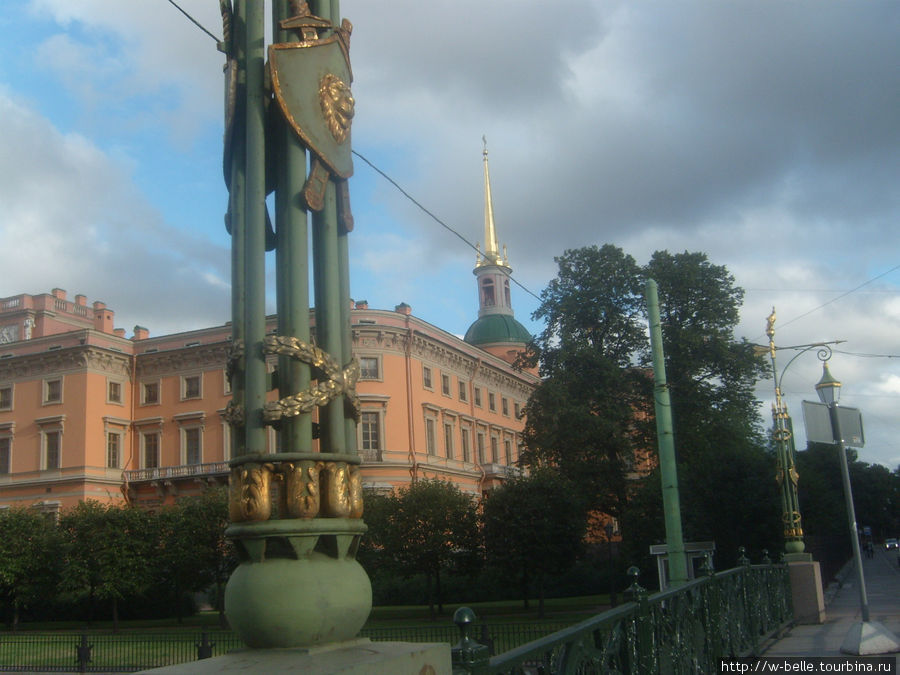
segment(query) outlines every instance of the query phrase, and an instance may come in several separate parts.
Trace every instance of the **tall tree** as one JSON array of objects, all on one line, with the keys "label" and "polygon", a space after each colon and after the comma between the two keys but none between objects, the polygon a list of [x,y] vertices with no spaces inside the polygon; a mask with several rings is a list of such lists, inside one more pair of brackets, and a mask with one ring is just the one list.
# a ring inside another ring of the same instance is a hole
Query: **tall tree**
[{"label": "tall tree", "polygon": [[529,589],[532,581],[536,584],[539,602],[538,614],[541,619],[544,615],[545,580],[550,575],[561,573],[573,565],[582,551],[585,532],[584,508],[571,484],[556,471],[549,469],[540,469],[528,476],[510,479],[486,495],[483,504],[483,532],[487,560],[512,578],[517,579],[525,606],[528,606]]},{"label": "tall tree", "polygon": [[221,622],[224,618],[224,609],[222,605],[222,590],[230,572],[236,564],[230,542],[224,537],[228,521],[227,493],[224,489],[207,490],[203,495],[182,499],[175,505],[161,511],[158,517],[157,548],[154,567],[161,583],[170,588],[178,622],[182,622],[183,594],[193,592],[200,592],[212,586],[216,586],[216,600]]},{"label": "tall tree", "polygon": [[[756,541],[766,541],[751,519],[769,523],[777,512],[764,506],[757,510],[745,508],[747,503],[756,503],[766,486],[749,495],[744,475],[761,476],[768,460],[754,393],[754,383],[768,371],[747,340],[734,339],[743,293],[725,267],[711,264],[704,253],[656,251],[647,265],[640,268],[632,257],[612,245],[566,251],[557,261],[559,273],[542,294],[542,303],[533,316],[547,320],[547,326],[530,347],[530,363],[538,363],[543,380],[528,402],[523,461],[531,467],[552,465],[587,491],[589,506],[621,518],[638,485],[634,464],[656,453],[652,390],[643,287],[647,277],[657,281],[680,479],[693,490],[690,499],[682,500],[685,527],[691,537],[720,538],[729,548],[736,532]],[[740,515],[739,522],[723,523],[718,514]],[[620,522],[640,527],[643,519],[629,517]],[[638,500],[650,508],[652,498]]]},{"label": "tall tree", "polygon": [[443,572],[454,568],[464,570],[472,567],[479,556],[480,545],[476,503],[472,497],[461,492],[454,484],[437,479],[421,479],[384,498],[380,518],[374,521],[375,528],[370,529],[371,546],[379,550],[382,564],[392,564],[404,577],[422,573],[427,581],[429,607],[432,617],[436,616],[435,605],[438,611],[442,611],[441,577]]},{"label": "tall tree", "polygon": [[692,252],[672,254],[667,251],[656,251],[642,272],[658,283],[667,380],[671,392],[676,449],[681,460],[704,451],[715,451],[740,443],[763,447],[762,426],[754,391],[756,381],[769,376],[768,368],[746,339],[735,340],[734,330],[738,323],[743,294],[726,267],[712,264],[704,253]]},{"label": "tall tree", "polygon": [[55,593],[59,574],[59,537],[54,523],[45,516],[31,509],[15,508],[0,512],[0,591],[10,604],[12,612],[12,630],[18,629],[21,609],[28,607],[33,601],[48,597]]},{"label": "tall tree", "polygon": [[646,445],[643,424],[651,381],[633,366],[645,343],[642,315],[641,274],[636,261],[617,247],[607,245],[568,250],[557,259],[558,275],[541,294],[541,304],[533,317],[546,320],[546,329],[532,343],[526,358],[533,365],[538,364],[543,381],[528,401],[523,462],[531,467],[554,466],[583,493],[585,506],[618,515],[627,498],[627,477],[634,465],[636,450]]},{"label": "tall tree", "polygon": [[154,529],[151,525],[153,514],[130,506],[122,507],[88,499],[62,514],[59,523],[63,539],[64,560],[63,585],[88,597],[90,615],[89,621],[93,619],[95,600],[111,601],[114,629],[118,631],[118,611],[119,601],[143,590],[150,582]]}]

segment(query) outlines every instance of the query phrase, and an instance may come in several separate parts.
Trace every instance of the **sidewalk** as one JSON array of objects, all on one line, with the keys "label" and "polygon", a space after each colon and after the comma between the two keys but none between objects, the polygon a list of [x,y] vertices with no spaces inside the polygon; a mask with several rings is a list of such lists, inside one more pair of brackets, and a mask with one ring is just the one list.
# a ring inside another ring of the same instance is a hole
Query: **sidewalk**
[{"label": "sidewalk", "polygon": [[[782,638],[773,644],[764,652],[763,656],[841,656],[840,647],[853,623],[861,620],[860,600],[856,572],[851,560],[848,574],[843,575],[843,584],[830,599],[826,590],[826,621],[819,625],[797,625]],[[870,620],[879,622],[896,635],[900,637],[900,569],[897,550],[885,551],[878,547],[872,559],[862,558],[869,609]],[[895,655],[900,665],[900,654]]]}]

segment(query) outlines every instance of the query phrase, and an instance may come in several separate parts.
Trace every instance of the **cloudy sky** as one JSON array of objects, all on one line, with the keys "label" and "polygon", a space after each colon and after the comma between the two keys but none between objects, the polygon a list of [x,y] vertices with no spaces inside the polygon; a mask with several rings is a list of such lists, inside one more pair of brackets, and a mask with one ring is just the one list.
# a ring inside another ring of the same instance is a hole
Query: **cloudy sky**
[{"label": "cloudy sky", "polygon": [[[830,365],[844,385],[843,402],[863,410],[868,440],[860,458],[895,468],[900,464],[900,293],[900,186],[900,6],[895,2],[664,2],[464,0],[342,0],[342,14],[353,22],[354,148],[470,242],[483,239],[482,135],[488,139],[496,221],[518,283],[512,294],[518,318],[534,332],[535,297],[555,274],[554,256],[583,245],[615,243],[644,264],[655,249],[703,251],[731,271],[746,294],[738,336],[763,343],[766,317],[775,305],[779,346],[844,339]],[[164,0],[4,0],[0,19],[0,297],[60,288],[108,303],[120,327],[147,326],[153,335],[222,323],[229,319],[228,239],[222,222],[226,199],[221,166],[223,58],[210,38]],[[358,159],[351,188],[356,227],[351,239],[352,295],[382,309],[407,301],[417,316],[460,335],[477,315],[472,251]],[[821,369],[814,355],[805,354],[784,375],[788,404],[800,424],[800,399],[811,397]],[[180,4],[213,34],[222,34],[217,0],[181,0]],[[770,380],[759,391],[767,411],[772,397]],[[781,352],[781,366],[794,352]]]}]

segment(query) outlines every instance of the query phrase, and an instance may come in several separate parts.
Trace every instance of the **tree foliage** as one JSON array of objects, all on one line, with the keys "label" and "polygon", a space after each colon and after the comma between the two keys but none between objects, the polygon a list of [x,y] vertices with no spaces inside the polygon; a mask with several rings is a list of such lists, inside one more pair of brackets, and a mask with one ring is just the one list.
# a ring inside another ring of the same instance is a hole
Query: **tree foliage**
[{"label": "tree foliage", "polygon": [[60,539],[55,524],[44,515],[31,509],[13,508],[0,512],[0,592],[10,606],[12,618],[12,627],[14,631],[18,626],[21,609],[26,608],[33,602],[43,600],[55,592],[59,570]]},{"label": "tree foliage", "polygon": [[608,245],[567,251],[556,259],[560,273],[541,294],[541,304],[533,317],[546,319],[546,328],[530,346],[527,358],[539,367],[543,381],[528,401],[522,461],[530,467],[552,466],[571,481],[584,497],[586,505],[618,516],[627,499],[627,476],[634,464],[637,451],[645,444],[645,432],[638,412],[647,408],[649,380],[633,367],[645,341],[642,323],[641,275],[637,262],[618,248]]},{"label": "tree foliage", "polygon": [[729,548],[738,536],[747,538],[740,545],[771,542],[762,532],[777,519],[777,498],[770,503],[771,472],[754,392],[754,383],[768,372],[748,341],[734,339],[743,293],[725,267],[712,264],[704,253],[656,251],[643,268],[616,246],[571,249],[556,259],[559,273],[543,293],[534,317],[547,319],[547,326],[530,347],[531,364],[539,364],[543,381],[528,402],[523,460],[529,467],[553,466],[585,488],[590,506],[620,518],[625,527],[639,528],[631,534],[641,539],[655,531],[640,514],[628,518],[632,506],[657,511],[653,494],[634,499],[643,484],[659,493],[658,475],[635,482],[634,466],[643,458],[656,455],[652,378],[643,293],[644,282],[651,277],[658,285],[667,381],[672,399],[674,435],[681,483],[683,521],[689,538],[716,539]]},{"label": "tree foliage", "polygon": [[434,617],[436,608],[442,612],[441,574],[445,571],[453,569],[465,571],[477,563],[480,545],[476,501],[451,483],[435,479],[421,479],[388,495],[369,498],[365,508],[375,505],[367,516],[370,557],[372,549],[377,550],[382,564],[405,576],[423,573],[427,579],[429,608]]},{"label": "tree foliage", "polygon": [[584,507],[570,483],[558,473],[549,469],[540,469],[528,476],[510,479],[486,495],[483,504],[483,531],[487,561],[517,581],[526,608],[531,581],[536,583],[539,601],[539,618],[544,616],[545,582],[548,576],[563,572],[574,564],[582,550],[585,531]]},{"label": "tree foliage", "polygon": [[96,599],[112,601],[114,629],[118,629],[118,605],[121,600],[140,592],[150,584],[153,541],[152,514],[134,507],[103,504],[93,500],[88,500],[61,514],[59,525],[63,540],[64,562],[62,580],[64,587],[87,596],[91,614]]}]

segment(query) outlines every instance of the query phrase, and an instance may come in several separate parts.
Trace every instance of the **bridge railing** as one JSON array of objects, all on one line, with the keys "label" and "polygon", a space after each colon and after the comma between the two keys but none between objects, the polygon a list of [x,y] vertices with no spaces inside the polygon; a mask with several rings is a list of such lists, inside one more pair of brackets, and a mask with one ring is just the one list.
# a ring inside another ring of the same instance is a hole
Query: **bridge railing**
[{"label": "bridge railing", "polygon": [[638,585],[636,567],[629,570],[635,580],[630,589],[633,601],[572,626],[499,655],[489,657],[488,650],[466,635],[475,616],[464,608],[454,617],[463,637],[453,649],[454,674],[565,674],[606,672],[644,674],[660,673],[687,674],[718,672],[720,658],[756,654],[763,640],[793,621],[789,574],[786,565],[744,565],[719,573],[711,572],[678,588],[650,595]]}]

